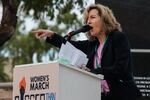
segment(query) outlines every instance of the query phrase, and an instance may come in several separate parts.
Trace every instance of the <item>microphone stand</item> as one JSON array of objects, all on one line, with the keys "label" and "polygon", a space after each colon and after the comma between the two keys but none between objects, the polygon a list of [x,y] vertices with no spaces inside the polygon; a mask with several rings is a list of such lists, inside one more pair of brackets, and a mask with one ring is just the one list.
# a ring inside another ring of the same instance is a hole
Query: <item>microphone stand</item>
[{"label": "microphone stand", "polygon": [[64,36],[65,39],[66,37],[68,41],[70,41],[72,36],[77,34],[81,32],[86,32],[90,30],[91,28],[92,30],[92,27],[88,25],[84,25],[83,27],[75,31],[72,31],[68,33],[68,34]]},{"label": "microphone stand", "polygon": [[70,34],[75,31],[72,31],[70,32],[66,35],[63,37],[68,41],[70,41],[72,36],[74,36]]}]

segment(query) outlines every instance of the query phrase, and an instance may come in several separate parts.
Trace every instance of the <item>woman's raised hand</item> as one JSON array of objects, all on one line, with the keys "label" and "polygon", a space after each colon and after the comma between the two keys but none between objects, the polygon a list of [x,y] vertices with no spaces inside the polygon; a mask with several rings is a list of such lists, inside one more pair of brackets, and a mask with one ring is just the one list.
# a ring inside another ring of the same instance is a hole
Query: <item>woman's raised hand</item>
[{"label": "woman's raised hand", "polygon": [[52,38],[52,37],[54,34],[54,32],[49,30],[43,29],[39,29],[31,32],[34,33],[35,33],[35,37],[38,39],[41,39],[47,37]]}]

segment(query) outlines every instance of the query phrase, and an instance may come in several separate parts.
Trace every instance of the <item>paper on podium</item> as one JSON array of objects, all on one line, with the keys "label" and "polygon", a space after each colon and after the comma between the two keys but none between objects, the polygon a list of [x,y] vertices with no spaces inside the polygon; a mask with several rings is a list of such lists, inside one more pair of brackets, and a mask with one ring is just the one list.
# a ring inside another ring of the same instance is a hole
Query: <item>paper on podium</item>
[{"label": "paper on podium", "polygon": [[87,64],[88,60],[87,55],[80,50],[75,47],[70,43],[67,41],[66,44],[62,44],[62,45],[59,52],[59,61],[63,63],[72,65],[78,67],[85,66]]}]

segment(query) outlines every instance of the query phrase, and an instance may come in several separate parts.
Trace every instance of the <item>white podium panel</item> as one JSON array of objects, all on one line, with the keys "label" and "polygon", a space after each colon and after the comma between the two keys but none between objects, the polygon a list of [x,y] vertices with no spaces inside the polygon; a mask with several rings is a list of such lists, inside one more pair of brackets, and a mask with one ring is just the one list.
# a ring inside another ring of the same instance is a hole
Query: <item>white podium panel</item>
[{"label": "white podium panel", "polygon": [[21,65],[15,66],[13,76],[13,100],[101,100],[101,87],[100,80],[104,78],[103,77],[102,75],[98,76],[89,72],[84,71],[78,68],[73,67],[58,63],[59,62],[55,62],[51,63],[45,63],[31,64]]}]

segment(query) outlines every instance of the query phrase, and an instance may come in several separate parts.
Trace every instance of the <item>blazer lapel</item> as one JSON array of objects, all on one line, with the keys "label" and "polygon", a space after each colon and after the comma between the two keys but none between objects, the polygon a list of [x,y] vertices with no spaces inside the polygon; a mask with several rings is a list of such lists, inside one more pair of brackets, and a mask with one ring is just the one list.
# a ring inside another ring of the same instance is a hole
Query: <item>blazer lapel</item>
[{"label": "blazer lapel", "polygon": [[107,36],[107,38],[105,42],[102,50],[102,55],[101,53],[102,59],[104,54],[105,53],[107,48],[108,48],[108,44],[110,39],[109,38],[111,37]]}]

